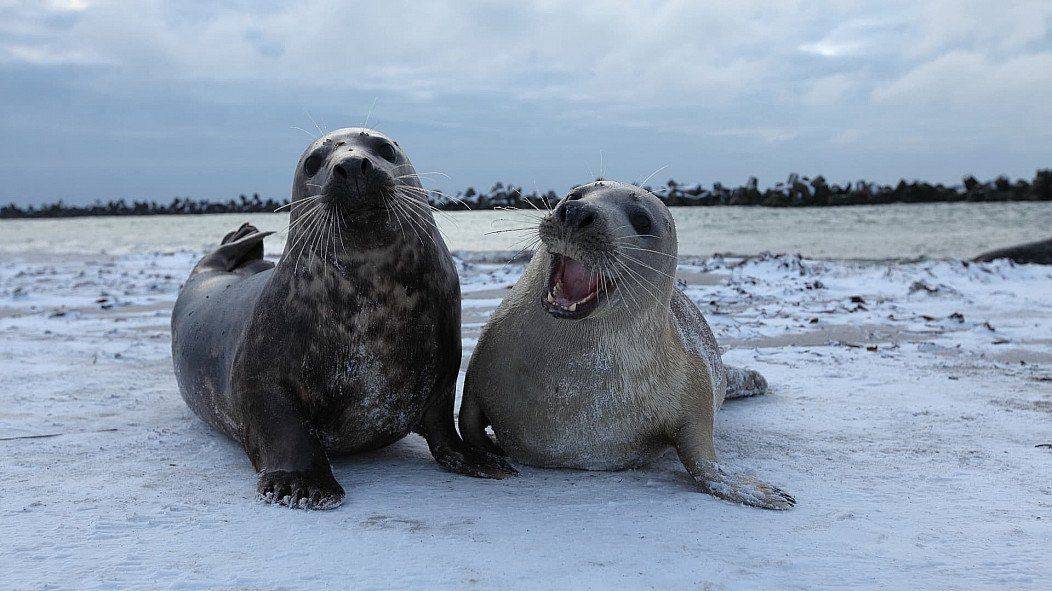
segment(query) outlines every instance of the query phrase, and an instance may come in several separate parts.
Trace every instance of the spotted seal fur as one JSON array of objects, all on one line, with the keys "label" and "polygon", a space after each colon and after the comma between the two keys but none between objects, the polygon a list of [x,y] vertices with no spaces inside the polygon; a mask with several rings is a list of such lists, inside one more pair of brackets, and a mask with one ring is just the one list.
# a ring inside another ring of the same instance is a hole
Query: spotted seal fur
[{"label": "spotted seal fur", "polygon": [[172,346],[175,371],[183,399],[202,420],[240,442],[259,475],[257,490],[262,499],[295,507],[326,509],[341,504],[345,492],[332,473],[328,457],[384,447],[415,431],[424,437],[434,458],[445,469],[469,476],[499,478],[515,472],[504,459],[464,443],[454,428],[454,390],[461,360],[459,283],[455,265],[436,227],[418,176],[405,153],[392,139],[372,129],[352,128],[332,132],[310,144],[297,164],[292,194],[290,230],[284,253],[276,265],[263,260],[263,239],[268,235],[247,224],[225,237],[221,246],[198,263],[180,292],[172,317]]}]

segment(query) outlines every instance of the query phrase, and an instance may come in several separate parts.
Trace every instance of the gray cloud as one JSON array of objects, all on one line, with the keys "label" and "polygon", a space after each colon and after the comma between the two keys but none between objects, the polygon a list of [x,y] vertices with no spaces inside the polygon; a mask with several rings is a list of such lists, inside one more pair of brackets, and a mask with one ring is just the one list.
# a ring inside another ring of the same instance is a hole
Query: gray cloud
[{"label": "gray cloud", "polygon": [[450,188],[507,179],[557,190],[587,179],[603,150],[607,174],[632,180],[668,163],[665,174],[689,180],[739,182],[752,173],[771,183],[789,171],[822,172],[835,178],[866,176],[886,180],[917,176],[953,181],[963,173],[1028,175],[1047,158],[1052,120],[1052,6],[1047,2],[837,2],[779,3],[748,1],[630,3],[590,2],[497,3],[491,2],[95,2],[87,0],[0,3],[0,88],[6,109],[0,120],[0,199],[24,201],[56,198],[218,196],[253,190],[284,195],[293,161],[307,138],[291,127],[310,127],[305,110],[329,126],[359,125],[377,98],[373,121],[409,146],[416,162],[451,174]]}]

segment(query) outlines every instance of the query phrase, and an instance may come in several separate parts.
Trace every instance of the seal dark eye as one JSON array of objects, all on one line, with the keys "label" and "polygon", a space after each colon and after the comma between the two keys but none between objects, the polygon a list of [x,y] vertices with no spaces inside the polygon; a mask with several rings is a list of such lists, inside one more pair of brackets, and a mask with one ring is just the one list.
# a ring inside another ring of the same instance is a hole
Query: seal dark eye
[{"label": "seal dark eye", "polygon": [[313,177],[318,171],[322,163],[322,156],[318,153],[313,153],[304,161],[303,168],[304,174],[309,177]]},{"label": "seal dark eye", "polygon": [[377,147],[377,154],[389,162],[394,163],[397,159],[398,154],[394,146],[390,143],[384,142]]},{"label": "seal dark eye", "polygon": [[648,214],[640,210],[636,210],[630,214],[629,219],[635,231],[639,234],[649,234],[652,229],[652,222]]}]

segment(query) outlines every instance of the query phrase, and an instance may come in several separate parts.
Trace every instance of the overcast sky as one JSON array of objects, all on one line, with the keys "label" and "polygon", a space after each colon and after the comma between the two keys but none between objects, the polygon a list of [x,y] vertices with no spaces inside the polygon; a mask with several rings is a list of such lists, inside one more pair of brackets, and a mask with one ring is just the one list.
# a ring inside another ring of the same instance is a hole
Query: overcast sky
[{"label": "overcast sky", "polygon": [[608,178],[635,181],[664,166],[655,179],[738,185],[754,174],[766,186],[794,171],[825,174],[830,180],[919,178],[958,183],[961,175],[1031,177],[1036,168],[1052,166],[1052,1],[783,2],[734,0],[699,2],[441,2],[235,1],[111,2],[88,0],[0,1],[0,201],[30,202],[125,197],[232,197],[242,192],[287,197],[295,161],[310,139],[315,120],[327,129],[361,125],[375,100],[369,124],[397,138],[421,171],[441,171],[451,176],[440,188],[487,187],[497,179],[559,192],[602,173]]}]

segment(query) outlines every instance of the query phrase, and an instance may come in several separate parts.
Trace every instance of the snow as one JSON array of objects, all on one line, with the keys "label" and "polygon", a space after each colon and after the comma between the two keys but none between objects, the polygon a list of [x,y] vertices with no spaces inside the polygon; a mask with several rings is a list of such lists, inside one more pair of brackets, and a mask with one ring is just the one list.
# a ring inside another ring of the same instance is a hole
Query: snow
[{"label": "snow", "polygon": [[[170,364],[168,314],[178,286],[200,253],[183,251],[94,257],[11,255],[0,266],[0,589],[394,588],[655,588],[800,589],[841,587],[1046,589],[1052,587],[1052,469],[1052,267],[925,261],[908,264],[818,261],[773,255],[747,259],[691,259],[679,266],[687,294],[698,304],[726,349],[725,361],[761,370],[776,392],[770,396],[727,402],[717,415],[717,448],[723,464],[750,472],[793,493],[799,504],[787,513],[740,507],[696,491],[673,453],[644,469],[602,473],[522,468],[519,478],[485,482],[442,472],[415,435],[383,450],[335,461],[334,472],[349,494],[343,507],[329,512],[306,512],[265,505],[255,501],[255,476],[241,449],[197,420],[180,399]],[[486,319],[522,267],[474,262],[463,260],[465,356],[469,354]]]}]

